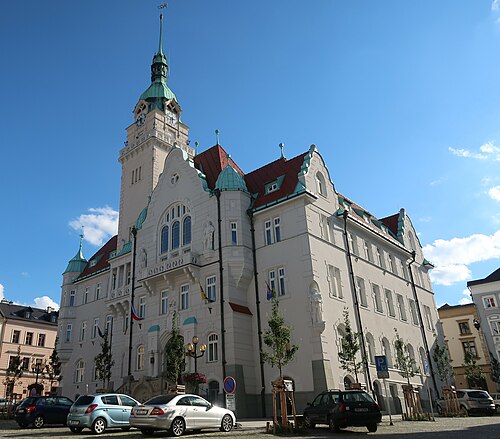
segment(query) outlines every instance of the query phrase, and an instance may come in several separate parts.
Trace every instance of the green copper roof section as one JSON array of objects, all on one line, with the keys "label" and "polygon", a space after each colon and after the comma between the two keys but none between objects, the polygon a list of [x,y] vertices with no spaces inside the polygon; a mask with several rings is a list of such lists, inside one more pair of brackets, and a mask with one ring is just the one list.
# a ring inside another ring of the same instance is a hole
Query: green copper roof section
[{"label": "green copper roof section", "polygon": [[243,191],[249,193],[245,182],[243,176],[239,173],[231,166],[230,161],[230,156],[228,153],[227,158],[228,164],[221,172],[218,177],[216,183],[215,188],[224,191]]},{"label": "green copper roof section", "polygon": [[155,332],[159,332],[160,330],[160,326],[158,325],[153,325],[149,327],[148,332],[149,333]]},{"label": "green copper roof section", "polygon": [[109,260],[116,258],[132,251],[132,243],[130,240],[124,244],[122,248],[119,252],[115,252],[115,254],[111,256],[111,254]]},{"label": "green copper roof section", "polygon": [[66,269],[63,273],[63,274],[71,272],[75,272],[80,273],[84,271],[86,264],[87,266],[87,261],[83,255],[82,249],[82,245],[83,235],[80,235],[80,242],[79,249],[76,255],[70,260]]},{"label": "green copper roof section", "polygon": [[198,323],[196,317],[192,316],[187,318],[186,318],[183,323],[183,325],[193,324],[197,324]]},{"label": "green copper roof section", "polygon": [[144,222],[147,217],[148,209],[151,199],[151,195],[149,195],[148,198],[148,203],[146,207],[141,211],[136,221],[136,229],[139,230],[141,229]]}]

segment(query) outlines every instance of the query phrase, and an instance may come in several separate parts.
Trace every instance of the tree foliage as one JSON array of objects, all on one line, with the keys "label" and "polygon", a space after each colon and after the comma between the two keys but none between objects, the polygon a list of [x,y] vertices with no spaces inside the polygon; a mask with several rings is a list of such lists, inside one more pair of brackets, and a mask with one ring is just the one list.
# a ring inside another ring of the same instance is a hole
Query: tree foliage
[{"label": "tree foliage", "polygon": [[442,381],[448,385],[451,384],[451,380],[454,375],[453,367],[451,365],[446,346],[441,346],[438,344],[436,344],[433,351],[432,358],[436,367],[438,375]]},{"label": "tree foliage", "polygon": [[164,359],[165,367],[164,374],[166,379],[173,384],[179,384],[180,380],[181,374],[185,367],[185,356],[184,337],[182,336],[178,327],[178,316],[175,311],[172,320],[172,328],[170,337],[165,346]]},{"label": "tree foliage", "polygon": [[470,387],[481,387],[484,381],[485,377],[481,366],[477,364],[476,357],[470,349],[466,349],[464,357],[464,363],[461,365],[464,369],[464,374],[468,381]]},{"label": "tree foliage", "polygon": [[6,388],[6,396],[13,396],[11,395],[7,395],[7,393],[13,389],[17,380],[22,376],[23,372],[23,365],[21,355],[21,349],[19,345],[18,347],[16,356],[10,358],[8,366],[6,370],[6,373],[4,381]]},{"label": "tree foliage", "polygon": [[262,360],[270,365],[279,369],[280,378],[282,378],[282,368],[292,361],[299,346],[290,344],[292,332],[291,326],[286,324],[284,318],[279,309],[279,303],[277,297],[273,293],[272,304],[272,311],[270,320],[268,322],[269,328],[264,333],[263,340],[265,345],[270,348],[271,352],[261,351]]},{"label": "tree foliage", "polygon": [[108,339],[108,333],[107,331],[102,335],[101,348],[101,352],[95,357],[95,361],[96,373],[98,379],[102,381],[102,387],[106,389],[108,385],[111,378],[111,370],[115,362],[112,356],[111,346]]},{"label": "tree foliage", "polygon": [[362,358],[358,361],[357,355],[360,350],[359,333],[353,332],[349,317],[348,309],[344,309],[343,316],[344,316],[345,334],[342,338],[341,345],[341,350],[338,355],[339,357],[341,368],[349,373],[354,374],[357,382],[358,382],[358,373],[363,370],[363,365],[364,363]]},{"label": "tree foliage", "polygon": [[410,386],[410,378],[414,377],[419,371],[416,365],[416,361],[412,356],[408,347],[408,343],[405,343],[396,330],[396,339],[394,343],[395,349],[396,358],[395,364],[401,376],[407,379],[407,382]]},{"label": "tree foliage", "polygon": [[58,353],[57,348],[58,339],[56,337],[55,345],[50,357],[49,356],[49,361],[46,366],[46,373],[51,385],[56,381],[60,380],[61,372],[61,364]]}]

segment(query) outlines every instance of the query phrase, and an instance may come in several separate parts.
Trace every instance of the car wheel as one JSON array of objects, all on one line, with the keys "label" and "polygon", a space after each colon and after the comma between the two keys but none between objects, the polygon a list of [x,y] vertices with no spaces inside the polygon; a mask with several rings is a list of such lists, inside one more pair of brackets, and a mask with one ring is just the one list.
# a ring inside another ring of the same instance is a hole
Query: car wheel
[{"label": "car wheel", "polygon": [[40,428],[44,426],[44,420],[43,416],[39,415],[38,416],[37,415],[33,421],[33,426],[36,428]]},{"label": "car wheel", "polygon": [[465,406],[460,406],[459,414],[462,416],[467,416],[469,415],[468,411]]},{"label": "car wheel", "polygon": [[220,431],[227,432],[231,431],[233,428],[233,421],[232,417],[228,414],[224,415],[221,422]]},{"label": "car wheel", "polygon": [[185,423],[183,419],[184,418],[178,417],[173,420],[171,425],[170,430],[171,435],[178,437],[185,433]]},{"label": "car wheel", "polygon": [[106,429],[106,422],[104,418],[98,417],[93,423],[91,427],[91,429],[94,433],[98,435],[103,433]]},{"label": "car wheel", "polygon": [[369,432],[376,432],[377,430],[377,423],[372,423],[367,425],[367,428]]},{"label": "car wheel", "polygon": [[145,428],[147,429],[142,429],[140,430],[143,435],[145,436],[149,436],[153,435],[154,431],[154,429],[153,429]]},{"label": "car wheel", "polygon": [[338,432],[340,431],[340,427],[337,425],[332,417],[329,417],[328,422],[329,427],[332,432]]},{"label": "car wheel", "polygon": [[70,427],[71,432],[76,433],[81,433],[83,430],[83,428],[81,427]]},{"label": "car wheel", "polygon": [[310,418],[308,415],[305,415],[303,420],[304,426],[307,429],[313,429],[315,428],[315,424]]}]

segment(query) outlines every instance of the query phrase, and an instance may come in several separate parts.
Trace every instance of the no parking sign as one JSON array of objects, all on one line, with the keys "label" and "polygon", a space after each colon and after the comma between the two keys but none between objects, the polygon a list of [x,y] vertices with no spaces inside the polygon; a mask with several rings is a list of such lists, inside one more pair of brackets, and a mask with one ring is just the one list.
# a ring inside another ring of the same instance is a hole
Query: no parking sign
[{"label": "no parking sign", "polygon": [[223,388],[224,386],[224,392],[227,394],[234,394],[236,387],[236,382],[234,378],[230,376],[229,376],[224,379]]}]

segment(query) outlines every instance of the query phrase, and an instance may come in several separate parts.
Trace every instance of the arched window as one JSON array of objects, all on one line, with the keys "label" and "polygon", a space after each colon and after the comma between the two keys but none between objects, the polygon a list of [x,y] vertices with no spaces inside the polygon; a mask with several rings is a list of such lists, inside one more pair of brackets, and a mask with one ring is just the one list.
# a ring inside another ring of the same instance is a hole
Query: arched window
[{"label": "arched window", "polygon": [[180,242],[180,225],[179,221],[175,221],[172,225],[172,241],[171,246],[172,244],[172,250],[175,249],[179,248]]},{"label": "arched window", "polygon": [[[428,374],[428,370],[426,373],[426,369],[428,369],[428,363],[425,351],[424,350],[421,346],[419,349],[420,364],[421,366],[420,373],[423,374]],[[426,366],[427,364],[427,368]]]},{"label": "arched window", "polygon": [[139,370],[143,370],[144,368],[144,346],[142,345],[137,348],[137,358],[136,369]]},{"label": "arched window", "polygon": [[407,349],[408,353],[410,359],[413,360],[413,370],[415,373],[418,369],[418,366],[416,362],[414,349],[412,345],[408,343],[407,345]]},{"label": "arched window", "polygon": [[375,345],[373,335],[369,332],[366,337],[367,345],[367,349],[368,361],[372,364],[376,363],[375,362]]},{"label": "arched window", "polygon": [[352,385],[353,381],[349,376],[345,376],[344,379],[344,386],[345,390],[349,390],[351,387],[351,383]]},{"label": "arched window", "polygon": [[83,360],[79,360],[77,363],[76,368],[75,381],[76,383],[80,383],[83,382],[85,373],[85,363]]},{"label": "arched window", "polygon": [[387,361],[387,363],[388,367],[392,367],[392,361],[390,344],[387,338],[384,337],[382,340],[382,351],[384,356],[385,354]]},{"label": "arched window", "polygon": [[168,226],[164,226],[162,229],[161,234],[161,253],[164,253],[168,251],[169,232],[169,228]]},{"label": "arched window", "polygon": [[187,245],[191,243],[191,218],[192,217],[188,216],[184,218],[183,223],[183,241],[182,245]]},{"label": "arched window", "polygon": [[210,334],[208,338],[208,362],[214,362],[218,361],[218,335],[216,334]]},{"label": "arched window", "polygon": [[319,172],[316,173],[316,178],[317,190],[319,194],[326,197],[326,188],[325,181],[323,175]]},{"label": "arched window", "polygon": [[217,402],[219,393],[219,382],[217,381],[210,381],[208,385],[208,400],[213,403]]}]

